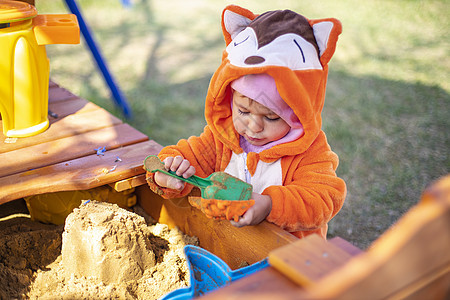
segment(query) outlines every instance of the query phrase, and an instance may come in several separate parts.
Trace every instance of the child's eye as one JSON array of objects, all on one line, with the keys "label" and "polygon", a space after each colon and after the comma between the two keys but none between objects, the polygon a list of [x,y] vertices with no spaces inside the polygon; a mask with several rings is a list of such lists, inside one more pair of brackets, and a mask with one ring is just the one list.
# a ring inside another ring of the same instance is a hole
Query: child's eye
[{"label": "child's eye", "polygon": [[270,117],[266,116],[265,118],[270,122],[274,122],[279,120],[281,118],[279,116],[275,117]]},{"label": "child's eye", "polygon": [[240,109],[238,109],[238,113],[241,115],[246,115],[250,113],[248,112],[243,111]]}]

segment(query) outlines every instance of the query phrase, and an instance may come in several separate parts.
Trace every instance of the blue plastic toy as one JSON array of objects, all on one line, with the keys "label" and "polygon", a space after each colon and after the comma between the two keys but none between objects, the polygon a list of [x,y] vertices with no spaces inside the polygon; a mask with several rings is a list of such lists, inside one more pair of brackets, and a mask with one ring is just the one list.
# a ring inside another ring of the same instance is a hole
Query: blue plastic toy
[{"label": "blue plastic toy", "polygon": [[186,288],[181,288],[173,291],[160,298],[160,300],[182,300],[194,298],[224,286],[238,279],[254,273],[267,267],[268,263],[267,258],[249,266],[232,271],[226,263],[216,256],[205,250],[199,247],[189,245],[184,247],[184,250],[188,264],[190,273],[190,286]]}]

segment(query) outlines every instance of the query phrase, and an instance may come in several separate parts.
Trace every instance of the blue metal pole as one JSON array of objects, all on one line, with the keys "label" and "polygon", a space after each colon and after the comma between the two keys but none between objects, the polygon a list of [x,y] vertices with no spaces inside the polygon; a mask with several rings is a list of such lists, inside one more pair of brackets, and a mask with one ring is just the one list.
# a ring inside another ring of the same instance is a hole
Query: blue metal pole
[{"label": "blue metal pole", "polygon": [[114,99],[116,103],[120,108],[125,116],[125,117],[130,118],[132,114],[126,99],[123,95],[119,88],[116,84],[114,79],[101,55],[100,50],[97,46],[94,40],[77,4],[75,0],[65,0],[66,4],[71,12],[77,16],[78,22],[82,33],[87,44],[90,49],[93,56],[98,66],[102,73],[104,78],[110,89]]},{"label": "blue metal pole", "polygon": [[131,1],[129,0],[121,0],[122,5],[125,7],[131,7],[132,5]]}]

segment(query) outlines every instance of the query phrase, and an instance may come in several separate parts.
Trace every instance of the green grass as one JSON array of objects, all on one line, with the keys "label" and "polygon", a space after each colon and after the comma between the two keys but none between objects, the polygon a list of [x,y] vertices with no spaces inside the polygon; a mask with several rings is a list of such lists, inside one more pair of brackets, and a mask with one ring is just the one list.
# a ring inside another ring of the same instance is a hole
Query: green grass
[{"label": "green grass", "polygon": [[[335,55],[331,62],[328,88],[323,117],[323,126],[331,146],[341,159],[338,173],[348,184],[348,197],[342,210],[330,223],[330,236],[340,236],[363,248],[367,247],[418,201],[424,188],[434,180],[449,172],[450,126],[449,44],[450,38],[448,13],[450,6],[448,1],[413,1],[399,0],[361,1],[351,0],[295,1],[253,1],[234,2],[258,13],[273,9],[291,9],[311,18],[335,17],[343,23],[343,30]],[[119,83],[134,112],[134,118],[126,121],[163,145],[175,143],[181,138],[199,134],[205,125],[203,114],[204,100],[210,78],[219,64],[224,46],[220,25],[221,11],[231,1],[205,0],[180,1],[135,0],[132,9],[124,9],[118,0],[80,1],[79,3],[112,72]],[[88,51],[81,45],[52,45],[47,47],[51,63],[51,77],[64,87],[121,117]],[[61,1],[37,1],[39,13],[59,13],[67,11]]]}]

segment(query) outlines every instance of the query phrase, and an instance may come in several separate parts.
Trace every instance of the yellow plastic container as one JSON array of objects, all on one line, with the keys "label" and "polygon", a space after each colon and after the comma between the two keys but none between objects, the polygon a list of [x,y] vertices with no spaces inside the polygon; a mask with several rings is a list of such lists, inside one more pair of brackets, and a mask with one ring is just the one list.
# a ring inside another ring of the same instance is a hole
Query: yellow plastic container
[{"label": "yellow plastic container", "polygon": [[72,209],[79,207],[85,200],[95,200],[103,202],[107,202],[116,204],[121,207],[126,209],[136,205],[136,195],[134,195],[134,188],[119,193],[109,186],[101,186],[90,190],[78,191],[65,191],[31,196],[25,198],[26,204],[30,213],[32,220],[47,223],[59,225],[64,224],[66,217],[74,210]]},{"label": "yellow plastic container", "polygon": [[49,126],[48,115],[48,91],[50,67],[46,52],[45,45],[52,44],[79,44],[79,26],[75,15],[68,14],[58,15],[38,15],[34,6],[18,1],[0,0],[0,113],[2,118],[3,132],[6,137],[25,137],[34,135],[46,130]]}]

